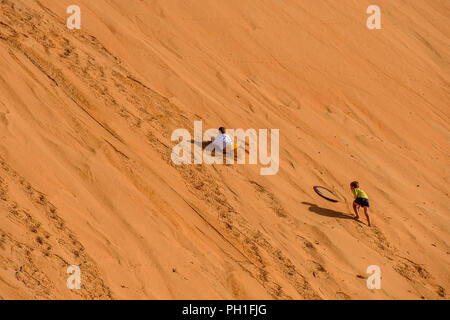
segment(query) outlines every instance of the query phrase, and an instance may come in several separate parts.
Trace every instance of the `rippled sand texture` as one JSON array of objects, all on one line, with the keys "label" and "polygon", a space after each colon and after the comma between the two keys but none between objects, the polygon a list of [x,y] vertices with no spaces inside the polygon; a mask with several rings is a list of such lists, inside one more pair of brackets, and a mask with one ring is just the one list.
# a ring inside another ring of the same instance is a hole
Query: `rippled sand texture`
[{"label": "rippled sand texture", "polygon": [[[450,282],[449,266],[450,98],[450,2],[446,0],[376,1],[381,9],[382,30],[368,30],[366,9],[374,1],[358,0],[231,0],[171,1],[79,0],[0,0],[0,299],[449,299]],[[172,131],[177,128],[193,129],[193,122],[202,120],[204,130],[214,127],[280,129],[280,169],[276,175],[260,176],[261,165],[176,165],[171,162]],[[370,198],[373,227],[369,228],[362,213],[360,222],[353,220],[349,183],[357,179]],[[74,3],[81,7],[81,30],[68,30],[66,7]],[[369,265],[378,265],[382,271],[381,290],[368,290],[366,282]],[[81,290],[69,290],[66,285],[68,265],[81,267]],[[319,197],[311,187],[319,184],[332,190],[342,200],[335,204]]]}]

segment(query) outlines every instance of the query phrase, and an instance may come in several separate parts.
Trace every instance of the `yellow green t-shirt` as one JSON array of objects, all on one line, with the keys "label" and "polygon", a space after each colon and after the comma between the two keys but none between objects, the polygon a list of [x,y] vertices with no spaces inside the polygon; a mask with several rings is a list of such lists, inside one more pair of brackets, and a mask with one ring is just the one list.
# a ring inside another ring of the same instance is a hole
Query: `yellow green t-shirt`
[{"label": "yellow green t-shirt", "polygon": [[368,199],[368,196],[367,195],[362,189],[358,188],[354,188],[352,191],[355,197],[355,199],[357,198],[361,198]]}]

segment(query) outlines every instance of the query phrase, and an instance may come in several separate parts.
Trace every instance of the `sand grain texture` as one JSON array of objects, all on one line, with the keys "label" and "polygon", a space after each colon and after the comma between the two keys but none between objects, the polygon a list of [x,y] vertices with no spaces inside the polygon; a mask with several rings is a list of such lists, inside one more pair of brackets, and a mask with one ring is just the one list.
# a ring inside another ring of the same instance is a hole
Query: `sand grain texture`
[{"label": "sand grain texture", "polygon": [[[382,31],[366,29],[366,9],[372,2],[363,0],[277,1],[272,0],[164,1],[76,0],[82,11],[82,30],[66,29],[66,8],[73,0],[0,0],[0,299],[448,299],[450,287],[449,265],[450,99],[450,3],[443,0],[376,1],[382,9]],[[260,165],[174,165],[171,160],[171,132],[178,127],[192,131],[194,121],[203,120],[203,128],[280,128],[280,170],[275,176],[260,176]],[[349,182],[356,179],[370,196],[373,229],[352,219]],[[82,290],[66,289],[66,267],[78,264],[82,273]],[[366,269],[370,264],[382,267],[382,289],[367,290]],[[334,191],[343,200],[335,204],[318,197],[311,188],[320,184]]]}]

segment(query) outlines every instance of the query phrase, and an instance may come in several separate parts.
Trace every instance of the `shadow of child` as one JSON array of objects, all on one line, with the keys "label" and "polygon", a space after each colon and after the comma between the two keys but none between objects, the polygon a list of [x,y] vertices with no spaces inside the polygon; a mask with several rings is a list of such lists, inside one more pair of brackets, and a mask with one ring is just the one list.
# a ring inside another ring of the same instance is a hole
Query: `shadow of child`
[{"label": "shadow of child", "polygon": [[324,208],[312,203],[306,202],[302,202],[302,204],[307,205],[309,206],[308,210],[317,214],[324,216],[336,218],[345,219],[354,219],[354,217],[341,212],[330,209]]}]

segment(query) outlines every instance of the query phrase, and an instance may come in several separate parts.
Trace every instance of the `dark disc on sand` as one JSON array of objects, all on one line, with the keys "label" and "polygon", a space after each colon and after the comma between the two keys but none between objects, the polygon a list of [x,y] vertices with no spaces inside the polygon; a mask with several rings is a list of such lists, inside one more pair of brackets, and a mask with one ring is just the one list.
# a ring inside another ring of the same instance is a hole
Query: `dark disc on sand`
[{"label": "dark disc on sand", "polygon": [[320,186],[314,186],[313,188],[316,193],[320,196],[329,201],[334,202],[338,202],[338,199],[336,195],[330,190],[324,187]]}]

